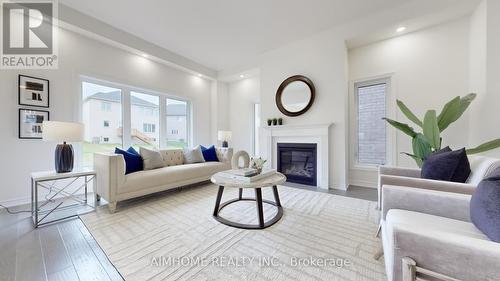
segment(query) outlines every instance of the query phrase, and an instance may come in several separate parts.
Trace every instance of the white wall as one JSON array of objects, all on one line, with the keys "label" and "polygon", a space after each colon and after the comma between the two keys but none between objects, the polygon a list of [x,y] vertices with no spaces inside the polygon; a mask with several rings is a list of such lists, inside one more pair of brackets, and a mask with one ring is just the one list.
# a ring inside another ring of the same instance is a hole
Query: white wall
[{"label": "white wall", "polygon": [[51,120],[78,120],[77,108],[79,97],[79,75],[84,75],[188,98],[192,101],[193,111],[193,139],[195,144],[199,143],[206,144],[211,143],[210,109],[211,105],[211,82],[198,77],[107,45],[66,30],[60,30],[59,37],[59,70],[40,70],[32,71],[0,70],[0,85],[2,85],[3,100],[0,104],[0,111],[2,115],[0,137],[4,149],[0,166],[0,177],[2,181],[0,188],[0,203],[9,205],[29,201],[30,191],[30,181],[29,176],[32,171],[47,170],[53,169],[53,155],[55,144],[42,142],[41,140],[22,140],[18,139],[17,75],[21,74],[50,79],[50,113]]},{"label": "white wall", "polygon": [[229,127],[232,132],[232,140],[229,145],[237,151],[240,150],[244,150],[252,154],[253,150],[253,126],[254,122],[253,117],[254,104],[259,103],[260,97],[260,81],[259,77],[252,77],[236,81],[228,84],[228,117]]},{"label": "white wall", "polygon": [[[427,109],[436,109],[439,113],[445,103],[458,95],[462,96],[467,94],[469,90],[468,80],[469,72],[469,17],[398,37],[357,48],[349,50],[349,81],[360,80],[393,73],[392,86],[393,100],[389,101],[391,109],[388,113],[394,117],[398,120],[410,123],[395,107],[395,99],[401,99],[418,116],[422,119]],[[468,132],[469,126],[468,113],[461,118],[443,133],[443,143],[457,149],[469,145],[467,135],[463,132]],[[396,149],[396,156],[394,165],[415,167],[415,162],[399,152],[412,152],[410,138],[399,132],[395,135]],[[350,169],[350,183],[375,186],[377,175],[376,171],[354,169]],[[355,123],[355,117],[350,119]],[[390,126],[388,130],[395,130]],[[411,125],[416,129],[416,125]]]},{"label": "white wall", "polygon": [[[498,107],[500,103],[500,80],[498,76],[500,72],[500,5],[499,1],[484,0],[477,8],[471,17],[470,48],[470,59],[471,63],[470,74],[470,90],[478,94],[475,104],[471,109],[471,121],[469,138],[472,146],[478,145],[482,143],[493,139],[500,138],[500,128],[497,123],[500,117]],[[500,149],[496,149],[485,153],[484,154],[496,157],[500,157]]]},{"label": "white wall", "polygon": [[[284,118],[284,124],[294,124],[301,125],[334,123],[330,130],[329,161],[330,171],[329,176],[329,184],[330,188],[346,189],[346,159],[347,155],[346,134],[346,111],[347,75],[346,60],[347,52],[344,40],[333,31],[329,30],[265,53],[259,58],[260,79],[261,123],[262,127],[268,118],[279,117]],[[306,76],[312,80],[316,89],[316,100],[307,113],[297,117],[286,117],[277,108],[275,102],[276,91],[283,80],[290,76],[298,74]],[[261,139],[261,150],[265,149]],[[261,155],[267,155],[262,150]]]}]

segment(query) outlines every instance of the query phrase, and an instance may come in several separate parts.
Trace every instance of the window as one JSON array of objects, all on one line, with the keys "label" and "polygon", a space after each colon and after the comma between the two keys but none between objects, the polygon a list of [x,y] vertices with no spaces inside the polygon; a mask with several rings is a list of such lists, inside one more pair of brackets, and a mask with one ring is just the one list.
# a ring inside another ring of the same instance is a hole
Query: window
[{"label": "window", "polygon": [[184,101],[168,98],[166,100],[166,111],[167,141],[167,148],[183,148],[188,146],[188,103]]},{"label": "window", "polygon": [[122,93],[120,89],[94,83],[82,82],[82,120],[85,125],[85,135],[82,149],[83,157],[83,166],[88,167],[93,165],[93,152],[113,152],[115,147],[122,147],[122,128],[117,126],[112,127],[111,124],[121,124],[122,118]]},{"label": "window", "polygon": [[108,112],[111,111],[111,104],[110,102],[106,102],[102,101],[101,104],[101,110],[104,111]]},{"label": "window", "polygon": [[144,125],[143,123],[143,132],[148,133],[155,133],[155,124],[149,124],[145,123]]},{"label": "window", "polygon": [[152,148],[159,148],[159,133],[156,129],[160,121],[159,118],[159,110],[160,98],[159,96],[131,91],[131,145],[138,149],[141,146]]},{"label": "window", "polygon": [[253,146],[254,154],[255,156],[259,155],[259,135],[260,121],[261,123],[260,116],[260,104],[256,103],[255,105],[254,103],[254,110],[253,115],[254,119],[253,130]]},{"label": "window", "polygon": [[367,165],[382,165],[386,163],[387,155],[387,146],[386,123],[382,118],[386,116],[386,99],[389,83],[388,79],[363,82],[355,84],[355,95],[357,111],[357,145],[356,158],[358,164]]},{"label": "window", "polygon": [[93,152],[113,152],[115,147],[127,148],[132,145],[136,150],[140,147],[155,148],[183,148],[188,146],[190,135],[190,105],[189,101],[169,97],[163,94],[134,88],[118,84],[82,77],[82,89],[81,99],[82,109],[82,121],[85,125],[85,140],[81,150],[84,168],[93,166]]}]

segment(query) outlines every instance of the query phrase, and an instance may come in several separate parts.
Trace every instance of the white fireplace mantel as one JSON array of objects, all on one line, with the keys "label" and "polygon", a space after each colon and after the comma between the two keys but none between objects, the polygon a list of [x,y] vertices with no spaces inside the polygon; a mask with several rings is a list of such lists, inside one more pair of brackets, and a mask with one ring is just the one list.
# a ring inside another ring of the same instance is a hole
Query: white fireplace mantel
[{"label": "white fireplace mantel", "polygon": [[264,140],[264,145],[262,148],[262,153],[268,160],[270,166],[277,169],[277,143],[309,143],[317,145],[317,183],[319,188],[325,189],[329,188],[329,129],[334,123],[328,123],[326,124],[300,125],[287,125],[263,127],[261,134]]}]

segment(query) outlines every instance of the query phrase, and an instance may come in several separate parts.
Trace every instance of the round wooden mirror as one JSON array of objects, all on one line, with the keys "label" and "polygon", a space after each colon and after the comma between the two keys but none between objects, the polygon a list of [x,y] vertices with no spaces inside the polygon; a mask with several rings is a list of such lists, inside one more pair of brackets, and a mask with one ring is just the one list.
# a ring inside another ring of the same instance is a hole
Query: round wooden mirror
[{"label": "round wooden mirror", "polygon": [[296,75],[288,78],[282,82],[277,91],[276,96],[276,105],[281,112],[287,116],[295,117],[304,114],[312,105],[315,98],[315,89],[311,79],[301,75]]}]

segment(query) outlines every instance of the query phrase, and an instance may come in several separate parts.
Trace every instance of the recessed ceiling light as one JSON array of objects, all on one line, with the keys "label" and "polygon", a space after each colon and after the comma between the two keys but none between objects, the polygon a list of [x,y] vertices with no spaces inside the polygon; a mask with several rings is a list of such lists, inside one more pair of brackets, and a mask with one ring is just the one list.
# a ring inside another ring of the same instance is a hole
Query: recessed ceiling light
[{"label": "recessed ceiling light", "polygon": [[246,77],[242,74],[238,77],[242,78]]},{"label": "recessed ceiling light", "polygon": [[202,77],[202,74],[197,74],[198,77]]},{"label": "recessed ceiling light", "polygon": [[406,30],[406,27],[404,26],[400,26],[402,27],[398,27],[396,30],[396,32],[400,33]]},{"label": "recessed ceiling light", "polygon": [[147,58],[149,57],[148,54],[143,53],[142,56],[142,57]]}]

